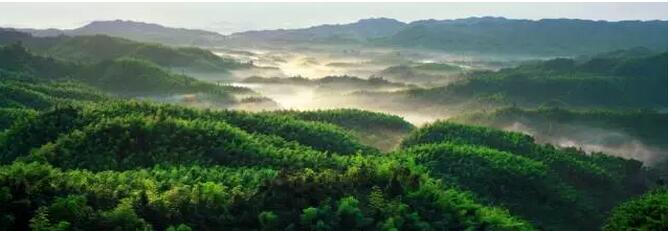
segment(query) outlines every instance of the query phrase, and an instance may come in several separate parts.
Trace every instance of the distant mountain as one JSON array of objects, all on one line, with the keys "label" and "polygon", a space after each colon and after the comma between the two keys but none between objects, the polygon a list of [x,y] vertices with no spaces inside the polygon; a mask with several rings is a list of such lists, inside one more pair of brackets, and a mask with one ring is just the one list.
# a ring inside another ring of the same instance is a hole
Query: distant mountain
[{"label": "distant mountain", "polygon": [[[0,45],[0,85],[4,85],[2,81],[12,78],[21,81],[46,82],[51,81],[55,83],[71,81],[89,86],[106,93],[126,97],[150,97],[162,95],[200,94],[213,104],[226,107],[236,103],[235,94],[248,94],[252,93],[249,89],[237,87],[219,86],[215,84],[201,81],[186,75],[174,73],[146,60],[129,57],[121,57],[113,59],[109,59],[94,63],[72,62],[36,54],[31,52],[21,44],[13,44],[4,46]],[[18,95],[14,101],[20,104],[26,99]],[[9,91],[0,93],[0,97],[13,92]],[[0,101],[0,107],[7,102]]]},{"label": "distant mountain", "polygon": [[634,47],[645,47],[655,50],[667,50],[667,40],[668,26],[667,21],[622,21],[616,22],[564,19],[522,20],[508,19],[497,17],[482,17],[451,20],[427,20],[412,22],[400,31],[378,43],[386,45],[435,49],[447,51],[504,54],[549,55],[568,55],[587,54]]},{"label": "distant mountain", "polygon": [[407,24],[394,19],[384,18],[371,18],[360,20],[354,23],[345,24],[323,25],[301,29],[252,31],[230,34],[230,39],[235,40],[264,42],[365,42],[372,39],[384,38],[392,35],[398,32]]},{"label": "distant mountain", "polygon": [[30,34],[9,29],[0,29],[0,45],[7,45],[19,42],[35,53],[78,63],[94,63],[106,60],[112,60],[120,58],[129,58],[146,60],[168,69],[177,68],[184,70],[199,72],[225,72],[232,69],[250,67],[249,64],[240,63],[234,60],[222,58],[205,49],[193,47],[172,47],[154,43],[139,42],[105,35],[95,35],[69,36],[61,35],[57,37],[35,37]]},{"label": "distant mountain", "polygon": [[627,49],[622,49],[611,51],[590,55],[586,55],[576,58],[579,60],[585,60],[587,61],[591,59],[598,58],[604,59],[617,58],[621,59],[622,58],[638,58],[653,55],[654,51],[648,48],[644,47],[635,47]]},{"label": "distant mountain", "polygon": [[20,31],[31,33],[32,35],[41,37],[50,36],[67,35],[71,36],[86,35],[95,35],[102,34],[117,37],[146,42],[155,42],[173,45],[192,45],[207,46],[221,43],[226,37],[220,34],[213,32],[201,30],[177,28],[166,27],[161,25],[156,24],[122,20],[116,20],[112,21],[95,21],[79,28],[68,30],[46,29],[47,30],[24,29],[17,29]]},{"label": "distant mountain", "polygon": [[585,62],[577,62],[572,59],[560,58],[503,69],[496,71],[473,72],[465,80],[445,86],[423,89],[414,89],[404,93],[415,99],[421,99],[426,102],[443,105],[452,105],[464,102],[471,101],[492,107],[505,106],[516,106],[530,108],[541,106],[571,108],[615,108],[619,109],[640,108],[648,108],[662,110],[668,107],[668,95],[668,53],[664,52],[644,57],[628,58],[595,58]]},{"label": "distant mountain", "polygon": [[234,41],[250,44],[258,43],[287,44],[302,42],[331,43],[362,43],[370,45],[429,49],[453,52],[490,54],[547,56],[575,56],[636,47],[642,47],[658,52],[667,50],[667,21],[622,21],[616,22],[569,19],[520,20],[497,17],[472,17],[463,19],[447,20],[424,20],[412,22],[408,24],[392,19],[382,18],[366,19],[350,24],[324,25],[301,29],[252,31],[232,34],[229,41]]},{"label": "distant mountain", "polygon": [[667,40],[668,26],[667,21],[620,21],[616,22],[568,19],[521,20],[497,17],[471,17],[471,18],[448,20],[420,20],[408,24],[390,18],[379,18],[363,19],[353,23],[345,24],[323,25],[300,29],[285,29],[241,32],[226,36],[214,32],[166,27],[156,24],[120,20],[110,21],[97,21],[80,28],[69,30],[47,30],[19,29],[37,36],[80,35],[90,35],[101,34],[141,41],[156,42],[172,45],[219,46],[256,45],[282,45],[306,43],[331,44],[357,44],[387,47],[420,48],[450,52],[507,55],[555,56],[567,56],[590,55],[607,51],[643,47],[656,52],[667,51]]}]

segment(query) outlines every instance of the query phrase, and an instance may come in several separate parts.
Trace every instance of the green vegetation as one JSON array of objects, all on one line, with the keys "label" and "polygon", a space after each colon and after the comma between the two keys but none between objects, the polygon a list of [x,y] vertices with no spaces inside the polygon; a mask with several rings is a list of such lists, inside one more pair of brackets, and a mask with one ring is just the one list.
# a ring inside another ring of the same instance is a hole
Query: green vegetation
[{"label": "green vegetation", "polygon": [[611,213],[606,224],[602,230],[607,231],[630,230],[668,230],[667,217],[668,194],[664,189],[657,189],[657,190],[649,192],[639,197],[623,203],[615,208]]},{"label": "green vegetation", "polygon": [[108,97],[99,91],[83,84],[75,82],[52,82],[40,83],[42,80],[37,79],[29,75],[19,73],[0,70],[0,106],[4,108],[40,109],[46,109],[64,103],[79,104],[85,102],[92,102],[104,100]]},{"label": "green vegetation", "polygon": [[[197,80],[191,77],[169,73],[152,63],[146,61],[134,59],[119,59],[111,61],[104,61],[94,65],[88,66],[82,69],[78,76],[82,81],[107,91],[133,95],[142,94],[173,94],[195,92],[204,92],[226,96],[227,91],[238,90],[230,87],[223,87]],[[92,79],[90,76],[96,76]]]},{"label": "green vegetation", "polygon": [[619,49],[642,46],[657,50],[667,50],[667,21],[626,21],[612,22],[571,19],[545,19],[539,20],[509,19],[497,17],[471,17],[462,19],[444,20],[420,20],[408,24],[396,33],[374,42],[381,44],[405,47],[412,47],[453,52],[463,52],[485,54],[556,56],[565,56],[580,55]]},{"label": "green vegetation", "polygon": [[186,45],[209,46],[214,46],[226,39],[223,35],[213,32],[191,29],[176,28],[166,27],[158,24],[146,23],[128,20],[115,20],[113,21],[94,21],[84,26],[78,28],[66,30],[50,29],[41,30],[39,29],[20,29],[20,31],[27,32],[40,37],[67,35],[71,36],[84,35],[100,35],[102,34],[110,36],[124,38],[138,41],[151,42],[159,42],[163,44],[167,44],[181,46]]},{"label": "green vegetation", "polygon": [[466,102],[482,106],[493,105],[494,107],[507,106],[536,107],[541,105],[583,108],[638,108],[642,107],[653,108],[665,108],[667,104],[667,53],[631,58],[596,58],[584,63],[577,63],[573,60],[567,59],[557,59],[505,69],[494,72],[476,72],[464,80],[446,86],[427,89],[414,89],[403,93],[410,98],[421,99],[434,104],[460,104]]},{"label": "green vegetation", "polygon": [[206,50],[188,47],[178,48],[173,48],[157,44],[145,43],[141,43],[129,40],[101,35],[93,36],[76,36],[59,43],[43,51],[44,54],[68,60],[79,62],[97,62],[127,57],[147,60],[167,68],[191,68],[206,71],[224,71],[236,68],[244,67],[244,65],[233,61],[223,59]]},{"label": "green vegetation", "polygon": [[[403,142],[403,148],[384,154],[358,141],[356,134],[382,129],[406,133],[415,129],[399,117],[357,110],[338,110],[303,112],[288,111],[256,113],[192,109],[174,105],[132,101],[100,95],[100,99],[90,100],[74,95],[69,99],[42,106],[25,105],[3,109],[4,118],[14,118],[18,114],[27,115],[6,125],[6,130],[0,134],[0,199],[4,205],[0,210],[0,223],[9,229],[40,229],[87,230],[93,229],[194,230],[221,227],[227,229],[296,229],[342,230],[357,229],[422,230],[447,229],[535,230],[592,229],[601,226],[605,212],[629,197],[643,193],[652,183],[654,175],[639,162],[597,154],[590,155],[574,150],[555,149],[551,146],[534,144],[532,137],[493,129],[446,123],[437,123],[413,131]],[[56,87],[47,79],[33,78],[34,82],[10,80],[36,88],[52,89]]]},{"label": "green vegetation", "polygon": [[404,131],[408,132],[415,127],[398,116],[381,113],[370,112],[357,109],[337,109],[335,110],[298,111],[284,111],[270,112],[273,114],[280,114],[292,116],[303,120],[323,122],[331,123],[342,127],[361,132],[376,129],[380,129],[384,128],[394,130]]},{"label": "green vegetation", "polygon": [[13,153],[2,158],[7,165],[0,167],[0,185],[4,207],[0,210],[3,226],[12,229],[47,227],[86,230],[94,228],[103,229],[176,229],[216,227],[263,229],[285,228],[304,229],[311,227],[339,229],[389,227],[399,229],[429,229],[444,227],[456,229],[484,227],[503,230],[529,230],[530,225],[500,209],[479,204],[466,193],[443,184],[428,176],[424,168],[412,164],[412,157],[380,156],[368,147],[350,151],[350,147],[364,147],[351,142],[344,131],[333,125],[294,119],[295,117],[224,111],[204,111],[177,106],[135,102],[109,102],[79,106],[63,106],[42,112],[33,118],[15,123],[1,138],[2,153]]},{"label": "green vegetation", "polygon": [[26,119],[30,119],[37,116],[37,111],[30,109],[4,107],[0,109],[0,131],[8,128],[12,125],[17,121]]},{"label": "green vegetation", "polygon": [[338,109],[334,110],[300,111],[283,111],[271,112],[271,114],[278,114],[291,116],[302,120],[322,122],[334,124],[348,130],[363,143],[378,148],[383,151],[389,151],[397,147],[403,137],[412,130],[414,126],[398,116],[372,112],[355,109]]},{"label": "green vegetation", "polygon": [[379,72],[378,75],[391,80],[400,82],[413,83],[427,86],[444,85],[451,82],[462,79],[463,75],[466,73],[464,69],[458,66],[442,63],[421,63],[423,64],[403,65],[398,65],[389,67]]},{"label": "green vegetation", "polygon": [[70,37],[65,36],[55,37],[33,37],[28,34],[9,30],[0,30],[0,36],[6,36],[6,40],[0,40],[0,45],[8,45],[16,42],[20,42],[32,51],[39,54],[73,62],[90,64],[108,60],[124,58],[130,58],[147,60],[165,68],[173,68],[179,70],[188,70],[206,72],[225,72],[233,69],[250,67],[250,65],[237,62],[219,57],[207,50],[193,47],[179,47],[175,48],[153,43],[145,43],[103,35],[78,36]]},{"label": "green vegetation", "polygon": [[429,71],[460,71],[463,70],[459,67],[454,65],[441,63],[424,63],[413,66],[415,69]]},{"label": "green vegetation", "polygon": [[[103,61],[93,64],[76,64],[32,54],[19,44],[0,47],[0,57],[8,57],[0,60],[1,75],[9,77],[5,78],[23,82],[29,81],[38,82],[47,79],[54,82],[58,87],[50,88],[39,86],[30,87],[31,92],[24,92],[24,89],[8,89],[4,92],[9,95],[1,100],[13,99],[24,94],[35,94],[34,90],[48,95],[44,97],[30,97],[34,100],[49,101],[56,100],[65,96],[72,96],[77,98],[94,99],[99,98],[85,90],[81,90],[77,88],[90,88],[83,85],[91,86],[102,91],[125,97],[149,97],[168,98],[175,95],[184,94],[203,94],[202,99],[222,107],[226,107],[236,103],[235,94],[254,94],[250,89],[228,86],[220,86],[198,80],[188,76],[171,73],[150,62],[143,60],[125,58]],[[62,83],[63,80],[74,81],[73,83]],[[46,107],[49,103],[40,103]],[[53,92],[58,89],[64,89],[57,92]],[[13,91],[18,93],[8,94]]]},{"label": "green vegetation", "polygon": [[667,114],[642,109],[621,111],[603,110],[571,110],[559,108],[548,108],[526,109],[512,107],[508,108],[504,108],[488,113],[474,113],[461,116],[450,120],[461,122],[500,128],[508,127],[512,125],[516,122],[522,122],[525,126],[532,127],[534,131],[547,135],[556,134],[570,131],[562,131],[560,125],[571,124],[575,126],[588,126],[592,128],[600,128],[623,132],[641,140],[647,144],[663,147],[667,147]]},{"label": "green vegetation", "polygon": [[640,162],[595,153],[590,155],[574,149],[557,149],[549,145],[536,145],[532,137],[518,133],[506,132],[489,128],[464,125],[447,122],[437,122],[413,131],[401,144],[407,149],[399,152],[416,157],[418,162],[430,169],[433,176],[472,191],[485,200],[495,204],[500,204],[517,214],[534,222],[538,227],[553,230],[592,230],[598,227],[604,219],[603,214],[620,201],[631,196],[644,192],[645,188],[653,185],[658,173],[642,166]]},{"label": "green vegetation", "polygon": [[[514,108],[460,117],[450,121],[439,121],[417,128],[398,116],[352,109],[308,111],[269,111],[256,113],[224,109],[231,105],[269,102],[247,89],[214,85],[163,69],[180,65],[219,70],[221,60],[197,49],[165,47],[102,36],[39,38],[1,31],[15,37],[0,38],[0,42],[25,41],[0,48],[0,230],[357,230],[576,230],[667,229],[667,192],[656,189],[664,183],[663,174],[636,160],[537,143],[533,136],[493,128],[453,123],[466,120],[497,124],[521,117],[539,121],[549,120],[565,123],[579,121],[622,130],[651,143],[663,144],[661,122],[667,126],[667,120],[651,110],[625,111],[572,111],[573,107],[608,108],[667,107],[667,99],[659,98],[667,83],[666,54],[628,58],[604,56],[580,62],[567,59],[556,59],[493,72],[473,73],[470,79],[445,87],[389,93],[444,104],[461,99],[497,99],[496,106],[514,105],[531,106],[561,102],[572,110],[542,108],[535,110]],[[311,85],[332,89],[383,88],[412,87],[378,78],[330,77],[314,80],[299,78],[251,78],[246,81]],[[202,109],[136,99],[181,97],[185,100],[199,100],[203,94],[218,108]],[[412,67],[426,71],[452,71],[451,65],[433,64]],[[32,54],[54,54],[58,59]]]},{"label": "green vegetation", "polygon": [[594,53],[634,47],[646,47],[656,51],[667,50],[668,22],[663,20],[640,21],[636,20],[620,21],[599,21],[575,19],[543,19],[539,20],[511,19],[499,17],[471,17],[467,18],[442,20],[429,19],[415,21],[408,23],[400,22],[394,19],[382,18],[364,19],[353,23],[334,25],[321,25],[307,28],[254,31],[236,33],[230,36],[227,44],[255,45],[260,44],[279,45],[330,44],[368,46],[375,46],[423,49],[430,52],[443,51],[453,54],[473,54],[527,57],[530,56],[545,57],[585,55]]}]

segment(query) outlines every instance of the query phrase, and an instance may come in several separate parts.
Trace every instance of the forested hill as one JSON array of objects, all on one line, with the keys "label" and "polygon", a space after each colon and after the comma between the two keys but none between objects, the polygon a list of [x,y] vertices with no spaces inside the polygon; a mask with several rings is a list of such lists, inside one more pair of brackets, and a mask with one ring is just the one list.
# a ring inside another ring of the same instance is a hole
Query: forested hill
[{"label": "forested hill", "polygon": [[[594,230],[603,224],[607,211],[623,200],[642,193],[656,184],[654,171],[643,168],[640,162],[601,155],[593,155],[534,144],[531,137],[478,127],[438,123],[414,131],[393,154],[382,154],[360,143],[338,124],[352,128],[361,126],[346,120],[353,117],[326,111],[301,114],[276,115],[190,109],[177,106],[108,100],[103,103],[91,103],[69,106],[62,104],[51,109],[4,109],[3,118],[24,114],[0,135],[1,160],[5,165],[0,166],[0,190],[4,206],[0,211],[3,226],[18,229],[49,227],[80,230],[120,228],[124,230],[182,228],[205,229],[212,227],[251,229],[380,229],[391,228],[409,230],[460,229],[531,230]],[[408,129],[408,125],[391,118],[377,117],[368,119],[380,125]]]},{"label": "forested hill", "polygon": [[[513,231],[548,230],[667,230],[667,181],[665,172],[636,160],[599,152],[589,153],[577,148],[559,148],[526,134],[441,120],[417,128],[399,116],[353,109],[252,112],[229,110],[234,105],[266,100],[248,89],[207,83],[169,69],[176,66],[220,70],[239,64],[226,62],[201,49],[168,47],[101,35],[85,36],[34,37],[20,32],[2,30],[0,36],[0,68],[0,230],[170,230],[480,230]],[[386,92],[386,97],[372,98],[374,104],[387,105],[383,100],[416,108],[430,105],[476,109],[507,106],[530,107],[545,105],[569,108],[639,108],[667,109],[667,52],[631,56],[612,54],[582,60],[554,59],[496,71],[467,72],[453,84],[443,87]],[[526,111],[511,112],[542,117],[579,117],[606,122],[650,142],[658,142],[659,120],[667,122],[649,109],[626,114]],[[337,84],[380,86],[400,86],[382,79],[361,79],[350,77],[329,77],[318,80],[287,79],[306,84]],[[443,65],[411,66],[428,71],[453,69]],[[398,22],[383,20],[393,27]],[[379,30],[365,36],[388,32]]]},{"label": "forested hill", "polygon": [[660,112],[642,109],[632,110],[570,110],[562,108],[548,108],[526,109],[511,107],[488,112],[469,113],[450,118],[450,121],[491,127],[522,132],[533,135],[538,141],[551,143],[559,145],[567,145],[582,148],[588,151],[601,151],[613,155],[628,157],[643,161],[648,166],[653,166],[666,173],[668,162],[668,131],[667,112]]},{"label": "forested hill", "polygon": [[397,33],[383,40],[382,43],[406,47],[415,47],[442,50],[452,52],[466,52],[490,54],[544,55],[549,56],[569,56],[602,52],[612,50],[642,46],[658,51],[667,51],[668,21],[620,21],[616,22],[564,19],[522,20],[508,19],[496,17],[469,18],[452,20],[426,20],[413,22]]},{"label": "forested hill", "polygon": [[201,30],[178,28],[173,28],[151,23],[146,23],[127,20],[115,20],[111,21],[95,21],[81,27],[74,29],[68,30],[48,29],[44,30],[34,29],[17,29],[23,32],[27,32],[35,36],[42,37],[51,37],[63,35],[71,36],[90,35],[97,35],[102,34],[117,37],[125,38],[133,40],[152,43],[157,42],[165,44],[181,46],[214,46],[226,39],[223,35],[213,32]]},{"label": "forested hill", "polygon": [[[34,80],[47,83],[60,84],[64,81],[72,82],[78,85],[84,84],[99,91],[122,97],[146,97],[179,102],[179,95],[196,95],[196,100],[223,107],[234,105],[238,102],[236,95],[254,95],[251,90],[244,88],[217,85],[201,81],[185,75],[171,73],[152,63],[145,60],[128,58],[122,58],[102,61],[94,63],[74,63],[30,53],[27,49],[19,44],[0,46],[0,69],[3,80],[19,81]],[[8,94],[8,98],[17,98],[19,105],[24,100],[31,101],[32,99]]]},{"label": "forested hill", "polygon": [[646,143],[667,148],[668,129],[667,120],[667,113],[661,113],[649,110],[612,111],[602,110],[570,110],[558,108],[549,108],[527,109],[515,108],[514,107],[501,109],[487,113],[474,113],[454,118],[452,119],[462,122],[466,122],[502,128],[511,126],[516,122],[522,122],[529,126],[543,126],[538,130],[545,130],[560,133],[559,124],[570,124],[609,129],[625,132],[637,138],[642,140]]},{"label": "forested hill", "polygon": [[[3,195],[3,226],[16,228],[52,226],[84,230],[93,228],[154,229],[182,226],[198,229],[212,227],[282,229],[288,227],[341,229],[387,227],[402,229],[432,229],[448,227],[455,229],[493,227],[497,230],[532,230],[531,225],[499,209],[484,204],[503,205],[538,228],[553,230],[596,228],[604,219],[602,215],[620,200],[639,193],[653,183],[639,178],[640,173],[653,180],[638,162],[599,155],[587,156],[582,153],[534,145],[529,137],[487,129],[438,123],[416,131],[403,143],[406,148],[392,155],[381,155],[357,142],[339,127],[275,115],[259,115],[246,113],[201,111],[173,106],[161,106],[142,103],[110,102],[104,104],[54,108],[37,114],[26,110],[26,119],[18,121],[1,135],[0,145],[6,165],[0,167],[0,185]],[[298,115],[303,118],[318,118],[318,113]],[[30,182],[30,192],[21,182]],[[475,197],[461,190],[473,191]],[[572,172],[581,172],[577,178]]]},{"label": "forested hill", "polygon": [[231,34],[227,42],[239,42],[252,41],[256,43],[277,43],[284,44],[315,43],[348,44],[355,43],[371,45],[410,48],[419,48],[463,54],[513,55],[542,56],[546,57],[557,56],[576,56],[634,47],[646,47],[657,52],[667,51],[667,21],[600,21],[564,19],[521,20],[496,17],[472,17],[463,19],[443,20],[422,20],[409,23],[404,23],[389,19],[375,19],[361,20],[355,23],[338,25],[324,25],[301,29],[254,31]]},{"label": "forested hill", "polygon": [[19,42],[32,51],[36,53],[74,62],[91,63],[120,58],[131,58],[148,60],[165,68],[184,69],[203,72],[225,72],[233,69],[248,68],[250,65],[219,57],[207,50],[193,47],[171,47],[155,43],[145,43],[103,35],[77,36],[71,37],[67,36],[49,37],[34,37],[29,34],[12,30],[0,29],[0,45],[7,45]]},{"label": "forested hill", "polygon": [[[101,76],[135,76],[112,74],[122,70],[133,71],[131,61],[143,66],[142,61],[118,60],[123,68],[98,69],[97,65],[74,64],[32,55],[18,44],[0,49],[0,177],[0,226],[12,230],[204,230],[213,228],[251,230],[515,230],[596,230],[606,224],[632,228],[648,227],[656,231],[668,225],[658,219],[666,211],[654,205],[663,191],[654,191],[643,197],[633,198],[651,190],[662,190],[663,179],[656,170],[644,166],[639,161],[536,144],[530,135],[440,121],[417,129],[397,116],[354,110],[295,112],[289,111],[256,113],[222,110],[206,110],[131,100],[102,93],[88,84],[104,89],[114,85],[86,81],[84,77],[98,79],[94,76],[75,74],[80,70],[105,73]],[[373,130],[409,133],[392,152],[382,152],[367,144]],[[73,75],[69,82],[63,82],[57,70]],[[143,67],[138,70],[162,70],[157,67]],[[114,82],[134,81],[130,78]],[[616,207],[612,217],[607,214]]]},{"label": "forested hill", "polygon": [[600,21],[565,19],[522,20],[497,17],[472,17],[470,18],[443,20],[423,20],[406,23],[387,18],[379,18],[363,19],[352,23],[314,26],[309,28],[254,31],[236,33],[225,36],[214,32],[166,27],[155,24],[121,20],[107,21],[97,21],[73,30],[43,30],[19,29],[39,36],[50,36],[67,35],[72,36],[101,34],[147,42],[159,42],[172,45],[216,46],[233,45],[257,46],[261,44],[273,45],[325,44],[355,44],[409,48],[422,48],[457,53],[503,55],[540,56],[546,57],[586,55],[613,50],[644,46],[657,52],[667,51],[667,21]]},{"label": "forested hill", "polygon": [[394,19],[384,18],[371,18],[369,19],[363,19],[353,23],[328,25],[320,25],[307,28],[297,29],[252,31],[236,33],[229,36],[229,40],[238,41],[249,41],[265,43],[282,43],[286,44],[308,42],[342,43],[343,42],[347,43],[366,42],[370,40],[388,37],[403,29],[407,24]]},{"label": "forested hill", "polygon": [[480,106],[485,105],[497,107],[502,106],[519,106],[523,107],[552,106],[583,108],[595,107],[604,108],[652,108],[663,110],[667,107],[667,86],[668,80],[667,53],[661,53],[642,57],[626,58],[594,58],[584,62],[577,62],[571,59],[556,59],[494,71],[472,73],[464,80],[442,87],[410,90],[401,94],[423,102],[438,104],[460,104],[464,102],[470,102]]}]

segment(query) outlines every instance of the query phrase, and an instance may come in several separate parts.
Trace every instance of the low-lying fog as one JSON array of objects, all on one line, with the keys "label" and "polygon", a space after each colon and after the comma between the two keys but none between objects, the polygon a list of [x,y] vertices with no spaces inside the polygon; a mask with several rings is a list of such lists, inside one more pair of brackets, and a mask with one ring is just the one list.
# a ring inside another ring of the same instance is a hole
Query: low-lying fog
[{"label": "low-lying fog", "polygon": [[445,63],[461,67],[466,70],[473,69],[497,69],[532,59],[534,57],[494,57],[488,56],[476,57],[420,50],[358,47],[326,46],[302,46],[277,49],[241,48],[230,49],[218,48],[211,50],[216,54],[222,57],[235,59],[244,62],[250,62],[259,67],[265,67],[251,70],[245,70],[235,71],[232,77],[237,79],[244,78],[254,75],[268,77],[287,77],[300,76],[313,79],[331,75],[347,75],[365,78],[373,75],[377,75],[382,71],[387,68],[399,65],[406,65],[428,63]]},{"label": "low-lying fog", "polygon": [[[381,104],[381,102],[375,103],[374,97],[364,97],[356,96],[355,92],[385,92],[403,90],[411,87],[386,88],[351,86],[353,87],[339,86],[335,89],[324,90],[324,86],[269,83],[255,83],[243,82],[246,78],[254,76],[267,78],[276,77],[285,78],[298,76],[309,79],[317,79],[329,76],[353,76],[363,79],[379,77],[392,82],[410,84],[414,87],[428,87],[445,85],[458,79],[466,72],[476,70],[493,70],[514,65],[534,58],[528,57],[496,57],[488,56],[476,57],[420,50],[359,47],[325,46],[304,46],[284,47],[275,49],[261,48],[213,48],[213,52],[221,57],[235,59],[239,61],[252,63],[258,68],[235,70],[227,76],[195,76],[203,79],[215,82],[223,81],[235,86],[247,87],[277,102],[280,108],[304,110],[340,108],[346,107],[391,113],[404,116],[406,120],[419,125],[449,116],[446,109],[440,109],[436,111],[432,108],[418,111],[409,110],[403,106],[403,102]],[[425,69],[418,68],[423,64],[437,64],[444,65]]]},{"label": "low-lying fog", "polygon": [[562,147],[575,147],[583,150],[587,152],[601,152],[617,156],[639,160],[650,166],[657,165],[667,165],[667,152],[666,148],[653,146],[645,144],[640,140],[622,131],[617,131],[580,124],[554,124],[552,133],[543,132],[533,126],[519,122],[515,122],[510,125],[502,129],[520,132],[533,136],[538,143],[550,143]]},{"label": "low-lying fog", "polygon": [[[461,78],[464,73],[475,70],[496,70],[503,67],[514,66],[537,57],[513,57],[471,56],[404,49],[400,50],[362,47],[352,48],[325,46],[309,46],[277,49],[239,48],[232,49],[218,48],[211,50],[219,56],[253,64],[256,68],[233,71],[224,75],[210,74],[194,75],[203,80],[250,88],[275,102],[261,107],[242,107],[246,110],[265,110],[288,109],[305,110],[347,108],[356,108],[399,115],[418,126],[455,115],[469,109],[468,105],[436,105],[400,98],[396,99],[390,92],[416,88],[442,86]],[[565,147],[576,147],[589,152],[603,152],[614,155],[638,159],[648,164],[667,161],[665,148],[650,147],[624,133],[583,126],[565,127],[566,133],[547,135],[523,124],[518,123],[502,129],[522,132],[535,136],[539,143],[550,143]],[[380,77],[391,82],[405,85],[364,85],[353,83],[336,84],[317,82],[308,82],[328,76],[345,76],[352,76],[365,80],[374,77]],[[246,79],[253,76],[264,79],[276,77],[280,78],[301,77],[300,82],[256,82]]]}]

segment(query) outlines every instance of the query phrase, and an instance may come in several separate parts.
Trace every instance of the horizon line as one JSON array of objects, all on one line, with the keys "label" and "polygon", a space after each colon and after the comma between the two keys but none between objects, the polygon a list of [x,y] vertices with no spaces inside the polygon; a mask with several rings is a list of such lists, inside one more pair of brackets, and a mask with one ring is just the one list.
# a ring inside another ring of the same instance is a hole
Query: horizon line
[{"label": "horizon line", "polygon": [[214,33],[226,36],[239,33],[271,31],[278,30],[294,30],[307,29],[322,26],[338,26],[354,24],[364,20],[387,19],[396,21],[407,25],[418,22],[427,21],[452,21],[470,19],[479,19],[488,18],[519,21],[528,21],[537,22],[545,20],[571,20],[597,22],[609,22],[613,23],[620,22],[653,22],[657,21],[664,22],[668,22],[668,19],[636,19],[614,20],[597,19],[571,18],[567,17],[547,18],[536,19],[522,18],[513,18],[501,16],[473,16],[457,18],[445,18],[441,19],[431,18],[421,19],[410,21],[404,21],[389,17],[377,17],[361,18],[354,21],[333,23],[326,23],[294,28],[279,28],[257,29],[253,29],[236,32],[232,32],[225,34],[218,31],[200,28],[174,26],[153,22],[119,18],[115,19],[99,19],[91,20],[79,26],[69,28],[49,27],[45,28],[33,27],[13,26],[10,24],[0,25],[0,28],[13,29],[19,29],[24,30],[28,29],[37,30],[59,30],[63,31],[68,30],[75,30],[86,26],[96,22],[112,22],[117,21],[137,23],[150,24],[161,26],[167,28],[176,29],[197,30]]}]

